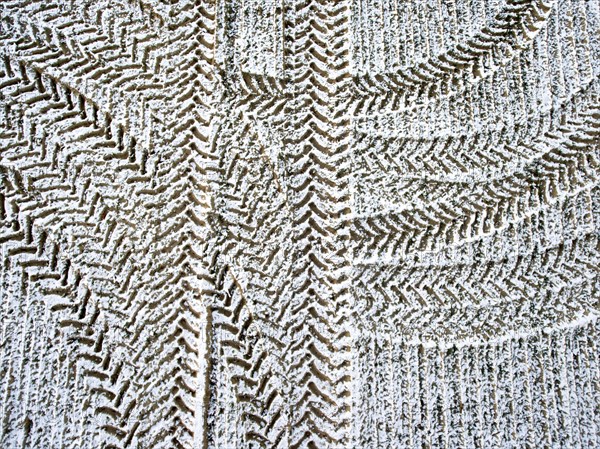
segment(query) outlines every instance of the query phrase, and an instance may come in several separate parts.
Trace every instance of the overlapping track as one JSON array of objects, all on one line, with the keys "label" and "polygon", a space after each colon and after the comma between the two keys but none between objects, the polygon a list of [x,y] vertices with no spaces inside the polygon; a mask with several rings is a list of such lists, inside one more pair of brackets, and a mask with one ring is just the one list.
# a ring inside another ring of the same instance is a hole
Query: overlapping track
[{"label": "overlapping track", "polygon": [[589,0],[491,0],[410,2],[369,0],[77,1],[5,1],[0,6],[0,431],[3,447],[101,448],[592,447],[600,446],[600,364],[598,358],[600,75],[600,6]]}]

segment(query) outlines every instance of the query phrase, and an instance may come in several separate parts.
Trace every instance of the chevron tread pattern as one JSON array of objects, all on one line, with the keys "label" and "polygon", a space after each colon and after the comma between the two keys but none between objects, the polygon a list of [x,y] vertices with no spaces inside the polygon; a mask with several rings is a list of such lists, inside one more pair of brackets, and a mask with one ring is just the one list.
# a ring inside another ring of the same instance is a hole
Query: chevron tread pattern
[{"label": "chevron tread pattern", "polygon": [[282,0],[69,0],[7,0],[0,4],[0,446],[9,448],[196,449],[226,448],[600,448],[600,40],[600,5],[589,0]]}]

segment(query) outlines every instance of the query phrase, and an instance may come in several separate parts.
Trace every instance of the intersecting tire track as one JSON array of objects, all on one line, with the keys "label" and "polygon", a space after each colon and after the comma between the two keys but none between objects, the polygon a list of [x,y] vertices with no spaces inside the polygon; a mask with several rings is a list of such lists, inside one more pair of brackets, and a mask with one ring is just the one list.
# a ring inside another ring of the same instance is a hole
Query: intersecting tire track
[{"label": "intersecting tire track", "polygon": [[[74,0],[70,2],[8,1],[0,5],[0,314],[0,444],[17,447],[162,448],[262,447],[268,448],[415,447],[598,446],[600,369],[598,354],[600,93],[594,24],[600,24],[600,9],[576,1],[508,0],[485,6],[487,16],[431,52],[428,43],[438,30],[429,28],[420,39],[425,56],[371,68],[374,34],[352,22],[375,20],[377,1],[286,0],[266,19],[259,1]],[[241,8],[281,31],[281,72],[275,75],[236,53]],[[547,77],[549,100],[535,103],[531,85]],[[484,2],[465,2],[464,8],[484,8]],[[496,117],[511,104],[512,110],[497,123]]]}]

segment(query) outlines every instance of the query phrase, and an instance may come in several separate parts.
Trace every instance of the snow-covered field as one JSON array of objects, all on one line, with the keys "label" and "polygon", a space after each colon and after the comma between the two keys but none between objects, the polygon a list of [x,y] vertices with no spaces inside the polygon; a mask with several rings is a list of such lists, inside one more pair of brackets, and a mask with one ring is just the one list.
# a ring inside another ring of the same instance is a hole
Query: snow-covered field
[{"label": "snow-covered field", "polygon": [[589,0],[3,0],[0,9],[0,447],[53,449],[438,448],[600,448],[600,1]]}]

